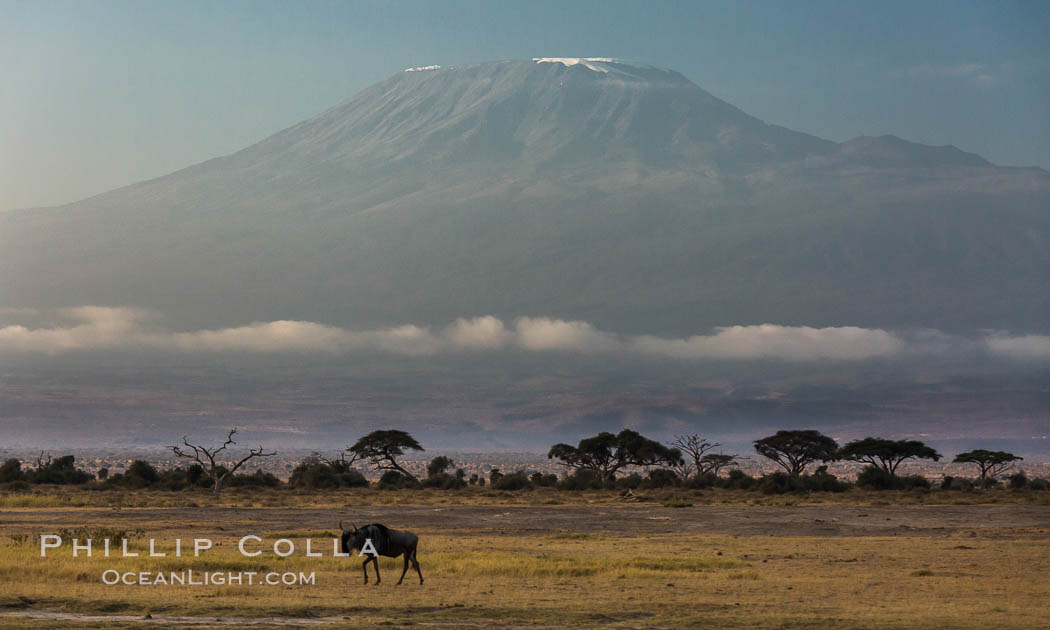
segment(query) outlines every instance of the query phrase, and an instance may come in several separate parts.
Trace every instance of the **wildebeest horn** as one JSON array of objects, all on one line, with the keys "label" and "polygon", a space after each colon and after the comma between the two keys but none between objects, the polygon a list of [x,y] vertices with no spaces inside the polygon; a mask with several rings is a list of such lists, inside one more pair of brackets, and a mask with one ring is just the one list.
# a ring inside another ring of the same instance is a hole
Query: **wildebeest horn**
[{"label": "wildebeest horn", "polygon": [[352,522],[351,525],[354,531],[356,532],[358,528],[357,528],[355,523]]},{"label": "wildebeest horn", "polygon": [[346,531],[343,527],[343,523],[340,519],[339,523],[339,527],[340,531]]}]

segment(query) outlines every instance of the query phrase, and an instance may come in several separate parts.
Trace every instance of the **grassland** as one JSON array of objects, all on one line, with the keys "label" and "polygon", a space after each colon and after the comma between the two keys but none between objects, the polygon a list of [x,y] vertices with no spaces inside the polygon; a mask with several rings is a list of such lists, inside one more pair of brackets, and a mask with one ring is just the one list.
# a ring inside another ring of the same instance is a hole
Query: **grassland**
[{"label": "grassland", "polygon": [[[787,497],[711,492],[647,497],[653,500],[623,504],[611,493],[452,493],[351,491],[298,495],[262,491],[232,492],[221,495],[152,492],[115,494],[51,490],[22,505],[8,497],[0,516],[0,621],[4,628],[79,627],[424,627],[819,628],[1045,628],[1050,614],[1050,509],[1040,495],[1025,493],[857,494]],[[399,587],[400,560],[382,559],[383,584],[364,586],[359,561],[329,556],[335,521],[346,517],[384,522],[419,532],[424,586],[410,576]],[[209,537],[217,544],[200,558],[73,558],[68,546],[41,559],[36,535],[62,531],[67,536],[130,536],[133,548],[145,554],[147,538],[156,538],[158,549],[171,551],[175,538]],[[99,579],[103,570],[130,571],[266,571],[315,573],[315,584],[288,586],[106,586]],[[236,538],[256,532],[269,544],[276,538],[313,539],[325,557],[245,557],[236,551]]]}]

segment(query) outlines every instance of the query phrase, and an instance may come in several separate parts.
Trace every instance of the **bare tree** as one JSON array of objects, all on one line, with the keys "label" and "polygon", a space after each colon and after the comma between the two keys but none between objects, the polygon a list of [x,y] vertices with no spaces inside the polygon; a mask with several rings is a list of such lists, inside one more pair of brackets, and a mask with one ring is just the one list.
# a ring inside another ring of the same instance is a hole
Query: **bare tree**
[{"label": "bare tree", "polygon": [[234,428],[230,430],[222,446],[209,448],[189,443],[185,435],[182,442],[188,450],[184,450],[182,446],[177,445],[171,446],[173,452],[176,456],[194,460],[203,467],[213,482],[213,489],[216,493],[220,492],[223,483],[243,465],[252,458],[274,456],[276,452],[265,453],[261,445],[256,449],[251,449],[248,454],[233,464],[231,468],[227,469],[216,460],[220,453],[236,443],[233,438],[238,429]]},{"label": "bare tree", "polygon": [[692,462],[685,459],[680,459],[671,469],[679,479],[685,481],[694,476],[695,470],[694,464]]},{"label": "bare tree", "polygon": [[687,473],[691,471],[698,475],[705,475],[708,471],[704,458],[707,452],[721,445],[714,443],[709,443],[697,434],[676,436],[670,445],[680,450],[685,458],[693,461],[681,471]]},{"label": "bare tree", "polygon": [[45,452],[41,451],[37,458],[36,465],[37,470],[42,470],[49,467],[52,463],[52,457],[49,451],[46,456],[46,462],[44,459]]}]

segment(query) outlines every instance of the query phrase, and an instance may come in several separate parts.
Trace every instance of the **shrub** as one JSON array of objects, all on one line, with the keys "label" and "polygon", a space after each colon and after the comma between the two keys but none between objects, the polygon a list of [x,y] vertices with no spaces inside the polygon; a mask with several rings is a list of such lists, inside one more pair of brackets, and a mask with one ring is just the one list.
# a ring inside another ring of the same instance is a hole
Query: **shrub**
[{"label": "shrub", "polygon": [[914,488],[927,489],[931,488],[931,484],[929,480],[920,475],[909,475],[911,476],[899,477],[902,483],[904,488]]},{"label": "shrub", "polygon": [[453,460],[445,456],[439,456],[432,459],[427,466],[427,473],[428,477],[435,477],[444,473],[450,468],[454,466]]},{"label": "shrub", "polygon": [[5,461],[0,467],[0,483],[6,483],[18,481],[22,481],[25,477],[24,473],[21,469],[21,461],[15,458],[12,458]]},{"label": "shrub", "polygon": [[784,472],[775,472],[764,476],[758,480],[759,489],[766,494],[782,494],[790,492],[841,492],[847,490],[849,486],[826,472],[810,475],[791,476]]},{"label": "shrub", "polygon": [[913,488],[929,489],[931,485],[927,479],[919,475],[899,476],[892,474],[880,467],[866,466],[858,476],[857,481],[857,486],[873,490],[899,490]]},{"label": "shrub", "polygon": [[370,485],[369,480],[359,471],[352,469],[338,475],[342,484],[347,487],[366,487]]},{"label": "shrub", "polygon": [[157,482],[160,476],[155,467],[142,460],[135,460],[127,470],[124,477],[139,487],[145,487]]},{"label": "shrub", "polygon": [[657,468],[650,471],[647,479],[645,479],[642,485],[647,488],[660,488],[674,486],[678,485],[679,480],[677,475],[673,471],[662,468]]},{"label": "shrub", "polygon": [[101,487],[110,489],[118,487],[136,488],[159,487],[175,491],[195,487],[211,486],[211,481],[204,473],[204,469],[198,464],[185,468],[176,468],[160,471],[147,462],[140,460],[135,460],[123,474],[106,475]]},{"label": "shrub", "polygon": [[187,489],[195,485],[189,479],[189,473],[187,469],[179,468],[166,471],[161,475],[162,479],[161,484],[168,489],[174,491]]},{"label": "shrub", "polygon": [[833,475],[826,472],[826,466],[821,466],[816,474],[801,477],[805,490],[823,492],[843,492],[849,489],[849,485],[839,480]]},{"label": "shrub", "polygon": [[224,485],[234,487],[278,487],[281,483],[279,479],[271,473],[257,470],[250,474],[235,474],[227,479]]},{"label": "shrub", "polygon": [[448,490],[466,487],[467,483],[463,477],[442,472],[438,474],[428,476],[421,482],[423,487],[428,488],[436,488]]},{"label": "shrub", "polygon": [[1019,471],[1009,476],[1009,484],[1012,489],[1020,489],[1025,488],[1028,484],[1028,478],[1024,471]]},{"label": "shrub", "polygon": [[629,489],[633,490],[639,488],[644,480],[638,473],[632,473],[616,479],[615,484],[615,488],[622,490]]},{"label": "shrub", "polygon": [[774,472],[760,477],[759,484],[759,489],[765,494],[783,494],[789,492],[796,492],[804,489],[800,477],[793,477],[784,472]]},{"label": "shrub", "polygon": [[501,490],[515,491],[522,490],[532,490],[533,487],[525,472],[520,471],[504,475],[501,475],[493,481],[491,485],[494,489]]},{"label": "shrub", "polygon": [[388,470],[380,478],[378,485],[381,489],[392,489],[415,488],[420,487],[420,483],[412,477],[395,470]]},{"label": "shrub", "polygon": [[306,461],[298,464],[293,470],[288,481],[290,487],[317,489],[339,487],[340,483],[335,471],[328,465],[315,461]]},{"label": "shrub", "polygon": [[729,489],[740,489],[747,490],[753,488],[758,484],[758,480],[750,476],[738,469],[729,470],[727,477],[717,479],[715,483],[719,487]]},{"label": "shrub", "polygon": [[581,469],[575,471],[558,482],[557,488],[564,490],[575,491],[598,489],[602,489],[604,485],[598,475],[590,471]]},{"label": "shrub", "polygon": [[551,474],[543,474],[539,472],[534,472],[529,478],[530,482],[535,486],[540,487],[552,487],[556,485],[558,481],[557,475]]},{"label": "shrub", "polygon": [[1050,489],[1050,482],[1040,478],[1036,478],[1038,479],[1033,479],[1028,482],[1028,487],[1033,490],[1041,491],[1045,491]]},{"label": "shrub", "polygon": [[203,486],[210,485],[210,480],[203,466],[199,464],[195,463],[186,469],[186,480],[189,485]]},{"label": "shrub", "polygon": [[370,484],[361,472],[351,469],[340,472],[331,466],[322,462],[308,460],[297,465],[290,476],[288,484],[293,487],[315,489],[350,487],[364,487]]},{"label": "shrub", "polygon": [[61,484],[83,484],[93,479],[94,475],[75,468],[75,457],[71,455],[66,455],[42,465],[35,470],[28,472],[25,476],[26,480],[32,483]]},{"label": "shrub", "polygon": [[879,467],[868,465],[858,475],[856,482],[857,487],[874,490],[889,490],[899,487],[898,478],[890,473]]},{"label": "shrub", "polygon": [[[715,486],[720,480],[717,476],[712,473],[706,474],[699,474],[692,477],[687,480],[684,485],[689,488],[694,489],[703,489]],[[744,474],[740,471],[733,471],[742,474]]]}]

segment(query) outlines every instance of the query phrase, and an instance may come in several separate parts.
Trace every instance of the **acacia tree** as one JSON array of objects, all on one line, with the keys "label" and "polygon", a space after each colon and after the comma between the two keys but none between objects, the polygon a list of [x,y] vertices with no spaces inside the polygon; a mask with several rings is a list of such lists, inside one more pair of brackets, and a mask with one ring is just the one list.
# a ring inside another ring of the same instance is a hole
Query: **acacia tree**
[{"label": "acacia tree", "polygon": [[629,465],[646,466],[674,466],[682,464],[681,452],[675,448],[670,448],[629,429],[624,429],[618,434],[603,432],[593,437],[582,439],[576,447],[563,443],[556,444],[549,450],[548,459],[559,459],[563,465],[576,470],[585,470],[593,472],[603,480],[613,479],[618,471]]},{"label": "acacia tree", "polygon": [[992,451],[980,449],[958,454],[952,463],[974,463],[980,468],[980,480],[984,480],[989,476],[998,476],[1010,468],[1015,461],[1023,460],[1023,458],[1004,451]]},{"label": "acacia tree", "polygon": [[792,476],[799,476],[809,464],[817,461],[826,462],[835,460],[838,445],[835,440],[814,430],[782,430],[773,435],[754,441],[755,451],[780,465]]},{"label": "acacia tree", "polygon": [[726,467],[738,462],[739,460],[744,459],[737,455],[732,455],[721,453],[709,453],[700,458],[701,474],[710,474],[718,476],[721,470]]},{"label": "acacia tree", "polygon": [[256,449],[251,449],[247,455],[233,463],[232,467],[228,469],[222,466],[217,457],[230,446],[236,444],[233,438],[237,431],[236,427],[229,431],[226,439],[221,446],[210,448],[189,443],[187,436],[183,437],[183,444],[188,450],[184,450],[182,446],[177,445],[171,446],[173,452],[176,456],[194,460],[203,468],[213,482],[213,491],[216,493],[220,492],[224,482],[249,460],[258,457],[275,456],[276,452],[265,452],[261,445]]},{"label": "acacia tree", "polygon": [[364,436],[346,450],[354,455],[355,459],[367,459],[376,470],[394,470],[414,480],[417,478],[398,463],[397,458],[403,456],[406,450],[424,451],[423,447],[407,432],[392,429],[374,431]]},{"label": "acacia tree", "polygon": [[868,437],[861,440],[855,440],[848,443],[837,452],[837,459],[865,463],[880,468],[890,475],[895,475],[897,469],[901,463],[909,459],[928,459],[937,461],[942,457],[937,451],[920,441],[912,440],[891,440],[879,438]]}]

